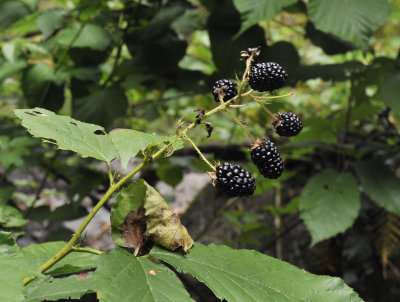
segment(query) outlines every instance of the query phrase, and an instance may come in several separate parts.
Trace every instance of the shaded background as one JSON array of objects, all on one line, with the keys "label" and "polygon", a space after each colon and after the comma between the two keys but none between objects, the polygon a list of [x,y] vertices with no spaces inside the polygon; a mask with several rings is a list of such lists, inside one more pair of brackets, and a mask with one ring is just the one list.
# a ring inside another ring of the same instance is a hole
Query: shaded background
[{"label": "shaded background", "polygon": [[[289,75],[287,86],[276,93],[294,92],[294,96],[270,101],[268,107],[273,113],[291,111],[301,116],[305,127],[299,136],[290,139],[280,138],[274,133],[271,118],[256,104],[244,99],[245,107],[237,111],[239,118],[246,121],[248,130],[256,137],[267,137],[275,141],[285,162],[285,172],[279,180],[263,179],[249,160],[250,139],[227,116],[220,114],[209,119],[215,129],[209,139],[203,126],[190,133],[210,160],[239,162],[257,178],[256,196],[228,201],[211,187],[205,166],[189,146],[176,152],[172,158],[160,160],[140,175],[163,193],[196,240],[206,243],[223,243],[236,248],[252,248],[287,261],[311,272],[341,277],[367,301],[398,301],[400,270],[399,245],[400,223],[400,146],[399,127],[400,105],[400,1],[372,0],[257,1],[253,0],[214,1],[54,0],[0,0],[0,222],[2,229],[14,231],[20,245],[68,238],[88,211],[102,195],[108,183],[105,167],[88,159],[82,159],[32,138],[18,125],[12,111],[16,108],[41,107],[110,129],[127,128],[161,134],[174,134],[177,119],[183,116],[189,121],[194,121],[197,107],[210,109],[215,106],[210,89],[214,81],[222,78],[235,79],[235,73],[240,77],[244,68],[239,52],[250,47],[261,46],[260,61],[274,61],[282,65]],[[108,210],[104,208],[88,232],[89,244],[104,250],[112,248]],[[198,301],[214,301],[213,295],[187,276],[181,276],[186,287]],[[116,162],[112,168],[120,174],[125,173]]]}]

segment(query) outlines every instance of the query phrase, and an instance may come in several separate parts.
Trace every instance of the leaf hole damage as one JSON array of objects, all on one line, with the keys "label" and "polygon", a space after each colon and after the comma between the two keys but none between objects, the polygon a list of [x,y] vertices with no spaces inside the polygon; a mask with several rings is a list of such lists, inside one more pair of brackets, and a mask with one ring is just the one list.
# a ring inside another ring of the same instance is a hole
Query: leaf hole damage
[{"label": "leaf hole damage", "polygon": [[96,135],[105,135],[106,134],[103,130],[97,129],[99,130],[95,130],[94,133]]},{"label": "leaf hole damage", "polygon": [[77,123],[71,121],[70,124],[77,126]]},{"label": "leaf hole damage", "polygon": [[38,111],[32,111],[35,113],[39,115],[43,114],[42,113]]},{"label": "leaf hole damage", "polygon": [[37,115],[31,112],[24,112],[24,113],[32,116],[36,116]]},{"label": "leaf hole damage", "polygon": [[323,187],[325,190],[329,190],[329,187],[326,183]]}]

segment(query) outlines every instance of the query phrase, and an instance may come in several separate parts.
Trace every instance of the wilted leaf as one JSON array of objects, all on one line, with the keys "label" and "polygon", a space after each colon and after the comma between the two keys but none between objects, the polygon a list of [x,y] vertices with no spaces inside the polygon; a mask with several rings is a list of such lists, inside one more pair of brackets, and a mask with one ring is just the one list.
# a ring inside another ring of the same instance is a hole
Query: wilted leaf
[{"label": "wilted leaf", "polygon": [[170,250],[175,250],[181,247],[185,253],[192,247],[193,241],[175,213],[174,213],[160,194],[143,180],[141,178],[123,190],[117,198],[117,202],[113,206],[111,215],[112,231],[113,238],[117,244],[136,248],[138,244],[143,245],[149,240],[155,243],[163,246]]}]

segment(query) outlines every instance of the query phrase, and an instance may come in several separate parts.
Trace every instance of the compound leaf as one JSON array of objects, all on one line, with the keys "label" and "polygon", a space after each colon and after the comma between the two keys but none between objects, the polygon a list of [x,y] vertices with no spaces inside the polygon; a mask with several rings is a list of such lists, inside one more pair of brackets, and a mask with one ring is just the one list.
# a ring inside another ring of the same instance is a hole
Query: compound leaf
[{"label": "compound leaf", "polygon": [[338,173],[332,170],[326,170],[314,176],[310,179],[300,195],[299,201],[299,205],[301,212],[301,216],[311,233],[312,237],[312,245],[337,234],[343,232],[351,226],[357,217],[360,206],[360,199],[357,181],[352,175],[344,173]]},{"label": "compound leaf", "polygon": [[17,116],[21,121],[21,124],[35,137],[42,138],[44,142],[49,142],[57,145],[59,149],[75,151],[82,157],[92,157],[107,162],[109,162],[117,156],[116,151],[109,136],[105,133],[104,128],[96,125],[81,122],[66,116],[57,115],[50,111],[40,108],[32,109],[19,109],[14,111]]},{"label": "compound leaf", "polygon": [[143,257],[135,257],[127,251],[117,247],[114,251],[101,254],[99,264],[95,273],[95,277],[97,296],[100,302],[130,301],[143,302],[178,302],[193,301],[188,294],[180,281],[174,273],[162,264],[153,261]]},{"label": "compound leaf", "polygon": [[284,262],[253,250],[237,250],[221,245],[212,245],[206,246],[196,242],[189,254],[185,255],[170,252],[157,247],[153,248],[150,254],[154,257],[162,260],[175,267],[178,271],[192,275],[209,287],[220,300],[225,299],[230,302],[239,302],[246,301],[250,302],[269,301],[290,301],[339,302],[343,301],[356,302],[362,301],[355,292],[340,279],[326,276],[317,276]]}]

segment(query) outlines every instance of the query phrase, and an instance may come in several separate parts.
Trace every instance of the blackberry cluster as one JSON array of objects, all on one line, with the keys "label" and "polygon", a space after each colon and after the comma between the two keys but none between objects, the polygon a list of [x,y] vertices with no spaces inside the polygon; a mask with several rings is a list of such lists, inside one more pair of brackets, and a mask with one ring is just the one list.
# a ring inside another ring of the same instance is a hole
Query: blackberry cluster
[{"label": "blackberry cluster", "polygon": [[266,63],[259,63],[252,66],[250,70],[249,77],[249,83],[252,89],[256,90],[260,92],[269,91],[273,91],[278,89],[284,86],[287,78],[287,75],[285,71],[279,64],[272,62]]},{"label": "blackberry cluster", "polygon": [[229,163],[225,162],[217,167],[216,176],[217,177],[216,184],[217,188],[228,196],[231,197],[252,195],[256,187],[254,179],[249,172],[245,171],[240,165],[233,165]]},{"label": "blackberry cluster", "polygon": [[221,89],[222,87],[222,92],[225,94],[223,98],[224,102],[225,102],[231,99],[237,95],[238,93],[236,86],[232,81],[225,79],[220,79],[222,80],[217,80],[214,84],[212,88],[212,93],[216,102],[219,102],[219,95],[216,91],[216,89]]},{"label": "blackberry cluster", "polygon": [[263,140],[251,150],[251,158],[253,162],[258,168],[260,172],[264,177],[272,179],[276,179],[282,174],[283,170],[283,162],[279,152],[275,145],[272,141],[267,140]]},{"label": "blackberry cluster", "polygon": [[303,127],[302,123],[299,117],[295,114],[291,112],[287,112],[278,114],[279,119],[273,122],[273,126],[274,126],[277,134],[281,136],[285,136],[289,137],[298,135],[302,129]]}]

